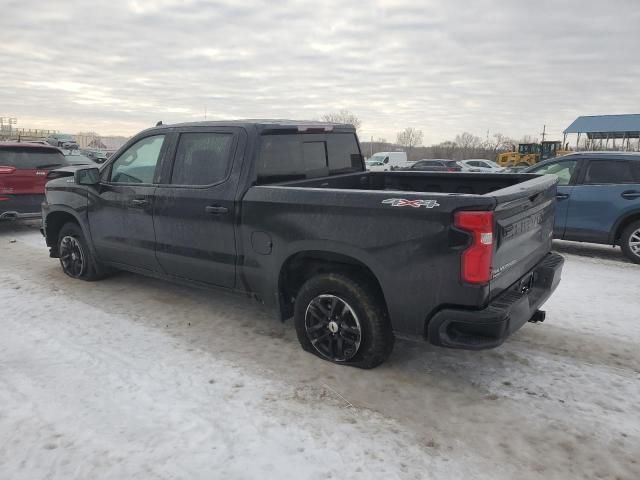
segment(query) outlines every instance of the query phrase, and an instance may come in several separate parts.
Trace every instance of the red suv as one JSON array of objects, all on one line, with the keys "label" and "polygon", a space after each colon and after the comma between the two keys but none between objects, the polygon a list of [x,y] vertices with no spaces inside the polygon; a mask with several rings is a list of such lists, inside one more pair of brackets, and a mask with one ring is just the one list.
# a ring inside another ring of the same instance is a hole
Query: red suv
[{"label": "red suv", "polygon": [[0,143],[0,220],[10,220],[21,218],[37,217],[41,215],[41,203],[44,199],[44,189],[47,178],[48,171],[69,164],[65,157],[59,149],[48,145],[24,143]]}]

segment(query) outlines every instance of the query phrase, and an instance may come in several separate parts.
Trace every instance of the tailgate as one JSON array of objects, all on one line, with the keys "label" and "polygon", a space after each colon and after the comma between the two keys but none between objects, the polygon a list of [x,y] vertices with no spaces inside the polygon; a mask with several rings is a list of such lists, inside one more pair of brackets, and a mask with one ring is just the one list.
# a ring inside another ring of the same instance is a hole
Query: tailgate
[{"label": "tailgate", "polygon": [[496,232],[496,242],[492,265],[492,278],[490,284],[490,295],[492,299],[517,282],[529,279],[522,279],[551,249],[552,238],[555,215],[557,177],[550,175],[544,175],[492,193],[497,202],[495,212]]}]

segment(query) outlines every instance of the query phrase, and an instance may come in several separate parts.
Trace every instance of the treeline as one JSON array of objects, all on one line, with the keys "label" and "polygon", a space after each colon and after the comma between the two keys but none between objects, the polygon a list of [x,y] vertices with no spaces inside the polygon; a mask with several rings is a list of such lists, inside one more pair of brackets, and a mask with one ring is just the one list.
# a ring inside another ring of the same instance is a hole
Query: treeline
[{"label": "treeline", "polygon": [[421,146],[420,143],[411,145],[404,141],[407,137],[406,130],[399,133],[396,142],[388,142],[384,139],[376,139],[372,141],[361,141],[361,147],[364,155],[368,157],[373,153],[384,151],[406,151],[410,161],[435,158],[461,160],[475,158],[481,158],[495,160],[498,153],[511,150],[519,142],[509,138],[502,134],[497,133],[485,139],[467,132],[457,135],[454,140],[428,146]]},{"label": "treeline", "polygon": [[[498,153],[510,150],[520,143],[500,133],[496,133],[483,139],[468,132],[457,135],[454,140],[428,146],[423,146],[424,136],[422,130],[409,127],[397,133],[396,142],[390,142],[383,138],[379,138],[372,141],[365,141],[361,138],[361,146],[364,156],[368,157],[377,152],[386,151],[405,151],[410,161],[435,158],[459,160],[474,158],[481,158],[495,160]],[[321,120],[329,122],[352,124],[358,131],[363,123],[358,116],[347,110],[342,110],[337,112],[328,113],[321,116]],[[520,141],[526,143],[537,142],[537,139],[526,137]]]}]

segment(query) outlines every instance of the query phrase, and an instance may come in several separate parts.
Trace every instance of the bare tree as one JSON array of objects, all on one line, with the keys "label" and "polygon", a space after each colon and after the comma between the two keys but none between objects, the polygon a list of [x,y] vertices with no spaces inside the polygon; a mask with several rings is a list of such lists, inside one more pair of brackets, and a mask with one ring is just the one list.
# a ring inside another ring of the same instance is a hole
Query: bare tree
[{"label": "bare tree", "polygon": [[423,132],[412,127],[407,127],[403,131],[398,133],[396,143],[410,150],[415,147],[421,145],[423,140]]},{"label": "bare tree", "polygon": [[456,143],[451,141],[446,141],[439,144],[432,146],[430,150],[431,150],[432,158],[453,159],[456,151],[457,147]]},{"label": "bare tree", "polygon": [[496,154],[501,151],[511,150],[516,142],[512,139],[506,136],[501,133],[496,133],[491,137],[487,139],[484,145],[484,148]]},{"label": "bare tree", "polygon": [[354,114],[347,110],[340,110],[339,112],[335,112],[329,113],[322,115],[321,120],[327,122],[345,124],[350,124],[354,126],[357,130],[361,127],[362,123],[360,119]]},{"label": "bare tree", "polygon": [[468,132],[464,132],[461,134],[456,136],[455,141],[458,148],[457,150],[461,160],[462,159],[474,158],[477,152],[482,149],[483,143],[481,138],[472,134]]}]

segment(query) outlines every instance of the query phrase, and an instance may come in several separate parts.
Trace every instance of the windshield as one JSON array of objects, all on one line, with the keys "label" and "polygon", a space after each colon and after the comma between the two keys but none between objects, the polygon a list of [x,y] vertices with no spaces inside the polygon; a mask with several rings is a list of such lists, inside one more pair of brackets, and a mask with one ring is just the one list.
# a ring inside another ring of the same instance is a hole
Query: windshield
[{"label": "windshield", "polygon": [[65,134],[60,134],[56,136],[59,140],[68,141],[74,141],[73,137],[71,135]]}]

